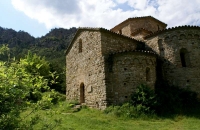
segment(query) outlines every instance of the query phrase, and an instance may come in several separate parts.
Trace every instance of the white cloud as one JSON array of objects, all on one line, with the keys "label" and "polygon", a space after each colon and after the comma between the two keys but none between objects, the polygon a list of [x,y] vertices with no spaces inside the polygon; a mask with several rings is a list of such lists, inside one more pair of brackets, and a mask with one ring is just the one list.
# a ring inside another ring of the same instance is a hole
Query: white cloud
[{"label": "white cloud", "polygon": [[[197,6],[200,5],[200,0],[190,0],[190,2],[187,0],[28,0],[30,1],[24,0],[12,0],[12,4],[16,9],[25,13],[29,17],[37,20],[41,23],[44,23],[48,29],[55,27],[62,27],[66,28],[83,26],[94,27],[99,27],[112,28],[117,24],[130,17],[141,16],[145,16],[150,15],[166,23],[170,26],[182,25],[187,24],[191,24],[200,25],[200,8]],[[129,10],[125,10],[118,7],[124,3]]]}]

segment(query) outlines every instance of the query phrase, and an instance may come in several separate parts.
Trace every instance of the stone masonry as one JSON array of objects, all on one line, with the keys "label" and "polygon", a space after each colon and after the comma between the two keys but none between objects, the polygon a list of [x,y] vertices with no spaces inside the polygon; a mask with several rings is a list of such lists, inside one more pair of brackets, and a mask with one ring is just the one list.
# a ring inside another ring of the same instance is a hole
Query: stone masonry
[{"label": "stone masonry", "polygon": [[[170,29],[165,29],[167,25],[164,23],[150,16],[146,17],[142,17],[130,18],[119,24],[110,30],[107,30],[103,28],[79,28],[71,43],[67,49],[66,54],[66,96],[67,100],[75,100],[94,108],[103,109],[112,104],[117,105],[129,101],[131,95],[139,84],[146,84],[154,90],[155,85],[158,80],[166,80],[169,84],[178,86],[184,88],[189,88],[200,95],[200,27],[187,26],[177,27]],[[158,68],[161,68],[158,73]]]}]

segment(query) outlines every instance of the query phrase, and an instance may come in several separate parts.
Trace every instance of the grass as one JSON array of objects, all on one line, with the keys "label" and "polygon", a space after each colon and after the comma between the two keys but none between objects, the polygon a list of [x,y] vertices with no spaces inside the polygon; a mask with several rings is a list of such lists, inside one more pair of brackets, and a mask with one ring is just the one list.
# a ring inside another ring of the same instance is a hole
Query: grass
[{"label": "grass", "polygon": [[[77,110],[71,109],[71,108],[69,104],[65,102],[63,102],[58,105],[54,106],[52,109],[44,110],[39,110],[35,112],[28,117],[29,119],[35,115],[39,115],[41,119],[40,119],[39,123],[34,126],[34,130],[40,130],[50,128],[48,129],[61,130],[142,130],[190,130],[190,129],[194,130],[198,130],[200,127],[200,120],[196,117],[190,117],[182,115],[177,115],[173,117],[169,118],[154,117],[150,118],[137,118],[133,119],[120,117],[117,117],[112,114],[106,114],[102,111],[94,109],[87,108],[83,108],[79,111],[75,112],[73,112]],[[24,112],[23,112],[21,116],[24,116],[31,112],[31,109],[29,109]],[[59,122],[60,119],[62,121],[56,125],[56,122]]]}]

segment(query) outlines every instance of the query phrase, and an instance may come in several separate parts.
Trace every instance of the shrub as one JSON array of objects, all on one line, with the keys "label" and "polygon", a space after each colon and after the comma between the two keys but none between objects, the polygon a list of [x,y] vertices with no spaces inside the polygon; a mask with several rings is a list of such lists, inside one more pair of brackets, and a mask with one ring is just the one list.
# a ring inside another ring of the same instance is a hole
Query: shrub
[{"label": "shrub", "polygon": [[139,114],[136,109],[133,105],[129,103],[126,103],[121,106],[111,106],[105,109],[104,112],[106,114],[110,114],[115,116],[118,117],[130,118],[134,118],[139,117]]},{"label": "shrub", "polygon": [[131,99],[130,103],[126,103],[121,106],[111,106],[105,109],[104,112],[108,114],[112,114],[118,117],[133,118],[146,117],[144,118],[154,115],[155,109],[157,105],[157,102],[156,95],[153,90],[145,85],[141,84],[141,85],[137,87],[136,91],[131,95]]},{"label": "shrub", "polygon": [[131,97],[131,101],[134,107],[135,105],[137,112],[142,113],[151,114],[149,113],[154,113],[155,111],[156,105],[157,107],[157,102],[156,95],[152,89],[145,85],[142,84],[138,86],[136,90],[132,95]]},{"label": "shrub", "polygon": [[[8,129],[8,130],[21,128],[20,124],[22,121],[21,117],[19,116],[22,111],[26,108],[28,104],[30,104],[31,103],[27,102],[27,97],[30,97],[30,94],[33,94],[37,100],[41,98],[40,96],[41,96],[39,92],[41,88],[48,89],[48,80],[43,77],[39,72],[43,72],[42,70],[38,70],[43,66],[43,63],[39,63],[34,61],[32,61],[25,59],[21,59],[20,61],[16,61],[15,58],[10,59],[9,52],[9,48],[5,45],[3,45],[0,49],[0,55],[7,54],[8,54],[8,60],[6,61],[0,61],[0,115],[0,129]],[[51,97],[42,97],[42,99],[41,103],[43,107],[43,108],[47,108],[50,106],[51,102],[49,103]],[[33,68],[32,67],[33,64],[36,68],[32,69],[36,71],[30,71],[28,70]],[[36,54],[35,57],[37,57]]]},{"label": "shrub", "polygon": [[49,92],[45,92],[44,91],[43,96],[49,96],[47,97],[51,98],[51,102],[54,104],[56,104],[60,101],[64,101],[66,99],[65,95],[61,94],[60,93],[55,91],[56,90],[50,90]]}]

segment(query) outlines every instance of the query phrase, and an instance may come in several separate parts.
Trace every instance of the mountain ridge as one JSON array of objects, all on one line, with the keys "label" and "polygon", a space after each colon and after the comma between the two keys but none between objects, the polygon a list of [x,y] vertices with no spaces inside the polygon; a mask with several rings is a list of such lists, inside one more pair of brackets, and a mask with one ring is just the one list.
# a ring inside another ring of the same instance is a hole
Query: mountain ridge
[{"label": "mountain ridge", "polygon": [[[35,53],[39,56],[45,57],[46,60],[49,61],[51,68],[52,71],[55,71],[60,74],[59,85],[55,86],[54,90],[55,89],[64,93],[66,85],[65,84],[65,72],[66,74],[65,67],[65,62],[66,64],[65,55],[65,51],[68,46],[70,43],[74,35],[77,30],[77,28],[73,27],[69,29],[60,28],[56,28],[52,29],[44,36],[37,38],[36,38],[32,36],[28,33],[24,31],[18,31],[18,32],[12,29],[4,28],[0,27],[0,45],[5,44],[7,44],[10,49],[10,53],[11,57],[14,57],[18,60],[23,57],[27,54],[29,50],[33,53]],[[7,57],[0,57],[1,60],[3,60]]]}]

